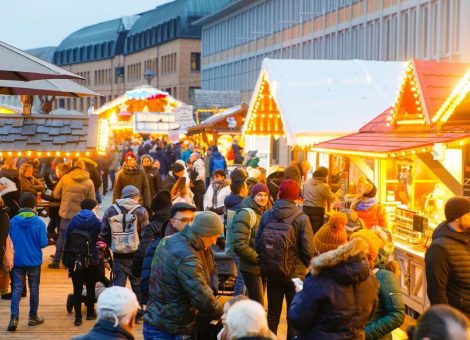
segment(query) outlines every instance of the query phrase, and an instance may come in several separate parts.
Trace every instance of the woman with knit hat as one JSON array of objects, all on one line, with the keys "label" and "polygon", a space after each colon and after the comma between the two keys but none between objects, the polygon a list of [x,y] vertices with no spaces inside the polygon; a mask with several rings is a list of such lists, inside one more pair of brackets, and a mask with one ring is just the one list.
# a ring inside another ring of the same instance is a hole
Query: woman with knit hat
[{"label": "woman with knit hat", "polygon": [[357,212],[359,218],[363,220],[366,228],[369,229],[376,225],[383,227],[386,229],[388,225],[386,215],[385,209],[378,201],[375,197],[377,193],[377,189],[375,185],[371,182],[367,181],[364,186],[363,193],[351,204],[351,209]]},{"label": "woman with knit hat", "polygon": [[366,339],[392,340],[392,336],[391,332],[402,325],[405,315],[405,306],[402,297],[400,285],[396,274],[389,270],[387,266],[379,260],[379,254],[385,242],[373,231],[363,229],[351,235],[351,239],[361,238],[368,243],[369,249],[367,256],[371,267],[379,283],[380,288],[379,295],[379,301],[376,313],[373,317],[367,324],[365,329],[366,333]]},{"label": "woman with knit hat", "polygon": [[242,201],[240,210],[238,210],[233,220],[233,250],[240,260],[239,265],[250,299],[257,301],[264,305],[264,292],[266,283],[260,272],[259,259],[258,254],[255,248],[255,240],[260,222],[261,216],[265,211],[269,201],[269,191],[265,184],[259,183],[254,185],[251,191],[251,195]]},{"label": "woman with knit hat", "polygon": [[371,273],[368,258],[368,244],[363,238],[355,238],[348,242],[345,226],[348,218],[342,213],[334,213],[328,223],[322,226],[314,238],[314,244],[318,255],[311,260],[310,270],[305,279],[303,288],[293,299],[288,314],[288,320],[294,328],[301,333],[301,338],[312,339],[364,339],[365,335],[364,329],[367,322],[374,313],[377,304],[378,288],[377,279]]}]

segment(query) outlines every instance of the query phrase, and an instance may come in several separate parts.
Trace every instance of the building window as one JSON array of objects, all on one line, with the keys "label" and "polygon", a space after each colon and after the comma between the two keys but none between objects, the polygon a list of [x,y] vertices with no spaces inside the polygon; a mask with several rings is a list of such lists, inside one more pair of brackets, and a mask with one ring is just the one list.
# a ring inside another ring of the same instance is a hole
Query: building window
[{"label": "building window", "polygon": [[199,72],[200,70],[200,53],[193,53],[195,52],[191,53],[191,71],[195,72]]}]

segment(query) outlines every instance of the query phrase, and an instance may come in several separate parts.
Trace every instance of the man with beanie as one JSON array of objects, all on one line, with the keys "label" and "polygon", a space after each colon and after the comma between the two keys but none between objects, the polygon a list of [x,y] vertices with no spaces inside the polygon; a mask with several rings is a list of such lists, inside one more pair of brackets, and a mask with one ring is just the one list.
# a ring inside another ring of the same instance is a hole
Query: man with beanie
[{"label": "man with beanie", "polygon": [[165,190],[171,192],[172,189],[177,180],[185,175],[185,169],[184,165],[183,165],[178,162],[172,164],[168,175],[163,182],[163,190]]},{"label": "man with beanie", "polygon": [[[273,261],[273,257],[267,258],[262,258],[262,253],[268,255],[268,252],[259,251],[262,244],[261,240],[264,232],[270,232],[274,231],[270,227],[283,222],[288,228],[292,228],[296,240],[292,240],[295,244],[295,262],[291,277],[284,279],[277,277],[266,276],[267,284],[268,310],[268,324],[271,331],[276,335],[282,310],[283,300],[286,299],[287,310],[296,292],[295,287],[291,279],[295,278],[304,279],[306,271],[314,254],[313,238],[313,234],[309,219],[297,206],[295,202],[299,199],[300,187],[298,182],[293,180],[283,180],[280,184],[278,200],[274,203],[273,208],[264,213],[262,217],[256,239],[256,247],[260,255],[260,262],[269,264]],[[291,339],[295,335],[293,328],[288,326],[287,339]],[[275,249],[275,251],[285,251],[284,258],[290,257],[289,249]]]},{"label": "man with beanie", "polygon": [[427,293],[431,304],[447,304],[463,312],[468,317],[470,317],[470,199],[467,197],[453,197],[446,202],[445,209],[445,214],[446,220],[437,227],[432,236],[432,242],[425,255],[427,287]]},{"label": "man with beanie", "polygon": [[[144,227],[149,224],[149,218],[147,210],[137,202],[141,201],[141,197],[139,189],[132,185],[127,185],[122,190],[122,198],[116,200],[116,203],[109,207],[105,212],[103,216],[101,228],[100,237],[106,244],[107,248],[111,247],[112,239],[112,232],[110,224],[110,218],[119,214],[114,205],[117,205],[123,214],[131,210],[137,221],[137,228],[140,240],[142,237]],[[136,252],[126,253],[120,253],[114,252],[114,285],[124,287],[126,286],[127,279],[129,279],[131,284],[132,289],[140,301],[140,280],[133,275],[131,270],[133,258]]]},{"label": "man with beanie", "polygon": [[44,323],[44,319],[37,316],[39,301],[39,290],[42,259],[43,258],[42,249],[48,245],[48,242],[45,223],[37,216],[36,207],[36,197],[29,192],[21,193],[19,200],[20,209],[18,214],[12,219],[9,234],[13,244],[14,250],[14,266],[12,270],[13,282],[13,288],[11,300],[11,316],[7,331],[16,331],[19,319],[19,306],[20,300],[25,284],[27,275],[30,289],[30,305],[28,325],[33,326]]},{"label": "man with beanie", "polygon": [[136,156],[131,152],[127,152],[125,156],[125,161],[122,167],[117,174],[115,184],[113,190],[113,204],[119,198],[124,187],[131,185],[135,187],[139,190],[140,194],[138,203],[146,207],[150,207],[151,200],[149,184],[145,172],[138,166]]},{"label": "man with beanie", "polygon": [[314,238],[314,243],[317,254],[312,260],[301,291],[295,295],[288,312],[288,323],[299,332],[301,338],[310,339],[364,339],[366,322],[374,315],[377,304],[379,289],[377,280],[371,272],[368,257],[369,246],[366,240],[357,237],[348,242],[346,231],[347,216],[342,213],[334,213],[327,224],[321,227]]},{"label": "man with beanie", "polygon": [[233,238],[232,245],[234,253],[239,257],[239,267],[247,289],[248,297],[264,305],[264,299],[265,281],[261,274],[258,254],[255,247],[255,238],[259,227],[261,216],[265,211],[269,201],[269,191],[265,184],[259,183],[252,187],[251,195],[242,201],[241,208],[236,214],[233,219]]},{"label": "man with beanie", "polygon": [[61,218],[59,233],[56,245],[56,250],[53,262],[48,265],[49,268],[54,269],[59,269],[64,245],[67,226],[70,221],[80,210],[80,203],[85,199],[95,199],[96,197],[94,184],[90,178],[90,174],[86,170],[85,164],[81,161],[76,161],[70,171],[61,178],[54,189],[53,194],[54,198],[60,200],[60,205],[59,214]]},{"label": "man with beanie", "polygon": [[314,233],[316,233],[324,223],[324,217],[327,207],[327,205],[333,203],[337,197],[331,190],[327,183],[328,169],[324,167],[320,167],[313,172],[313,177],[303,184],[303,197],[304,199],[303,210],[309,217]]},{"label": "man with beanie", "polygon": [[149,187],[150,195],[151,200],[155,195],[157,193],[163,189],[163,185],[160,173],[157,169],[153,167],[153,159],[150,155],[146,154],[141,156],[141,164],[147,179]]},{"label": "man with beanie", "polygon": [[163,238],[157,248],[152,263],[152,269],[150,281],[149,299],[144,318],[143,334],[145,339],[189,339],[192,334],[196,332],[196,323],[199,316],[209,320],[217,320],[223,315],[223,307],[214,295],[214,288],[209,275],[215,265],[214,260],[207,257],[202,257],[200,252],[208,249],[216,243],[217,239],[223,232],[223,225],[216,213],[205,211],[196,216],[192,224],[187,226],[181,231],[169,237]]},{"label": "man with beanie", "polygon": [[81,336],[72,337],[72,340],[134,340],[132,333],[135,327],[135,321],[139,306],[136,296],[132,291],[127,288],[115,286],[105,289],[99,296],[97,302],[98,321],[90,331],[90,332]]}]

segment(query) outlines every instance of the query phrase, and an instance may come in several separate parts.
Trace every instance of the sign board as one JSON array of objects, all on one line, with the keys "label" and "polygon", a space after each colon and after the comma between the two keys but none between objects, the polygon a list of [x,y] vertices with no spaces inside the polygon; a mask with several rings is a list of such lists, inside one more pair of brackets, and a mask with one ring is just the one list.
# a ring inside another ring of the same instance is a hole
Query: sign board
[{"label": "sign board", "polygon": [[443,143],[435,143],[433,147],[432,156],[433,154],[433,160],[438,160],[442,161],[445,160],[446,150],[446,145]]},{"label": "sign board", "polygon": [[172,114],[156,112],[136,112],[134,115],[134,132],[137,133],[167,134],[169,131],[178,129],[179,127],[178,123],[175,120],[175,116]]},{"label": "sign board", "polygon": [[193,106],[191,105],[183,105],[175,108],[173,113],[175,117],[175,120],[179,125],[181,129],[186,129],[195,125],[195,122],[193,116]]}]

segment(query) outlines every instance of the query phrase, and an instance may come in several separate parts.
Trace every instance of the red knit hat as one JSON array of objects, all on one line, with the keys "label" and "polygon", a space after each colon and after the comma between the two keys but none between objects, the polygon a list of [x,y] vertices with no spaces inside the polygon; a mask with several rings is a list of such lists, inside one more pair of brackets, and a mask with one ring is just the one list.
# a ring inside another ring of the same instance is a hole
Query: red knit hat
[{"label": "red knit hat", "polygon": [[269,196],[269,190],[266,185],[265,185],[262,183],[256,183],[252,188],[251,193],[251,197],[253,198],[260,192],[264,192],[268,194]]},{"label": "red knit hat", "polygon": [[283,199],[289,201],[296,201],[299,197],[300,191],[300,187],[297,181],[296,181],[289,179],[287,180],[283,180],[280,185],[279,192],[279,199]]},{"label": "red knit hat", "polygon": [[132,151],[128,151],[125,155],[125,161],[126,163],[128,159],[131,158],[136,159],[136,157]]}]

